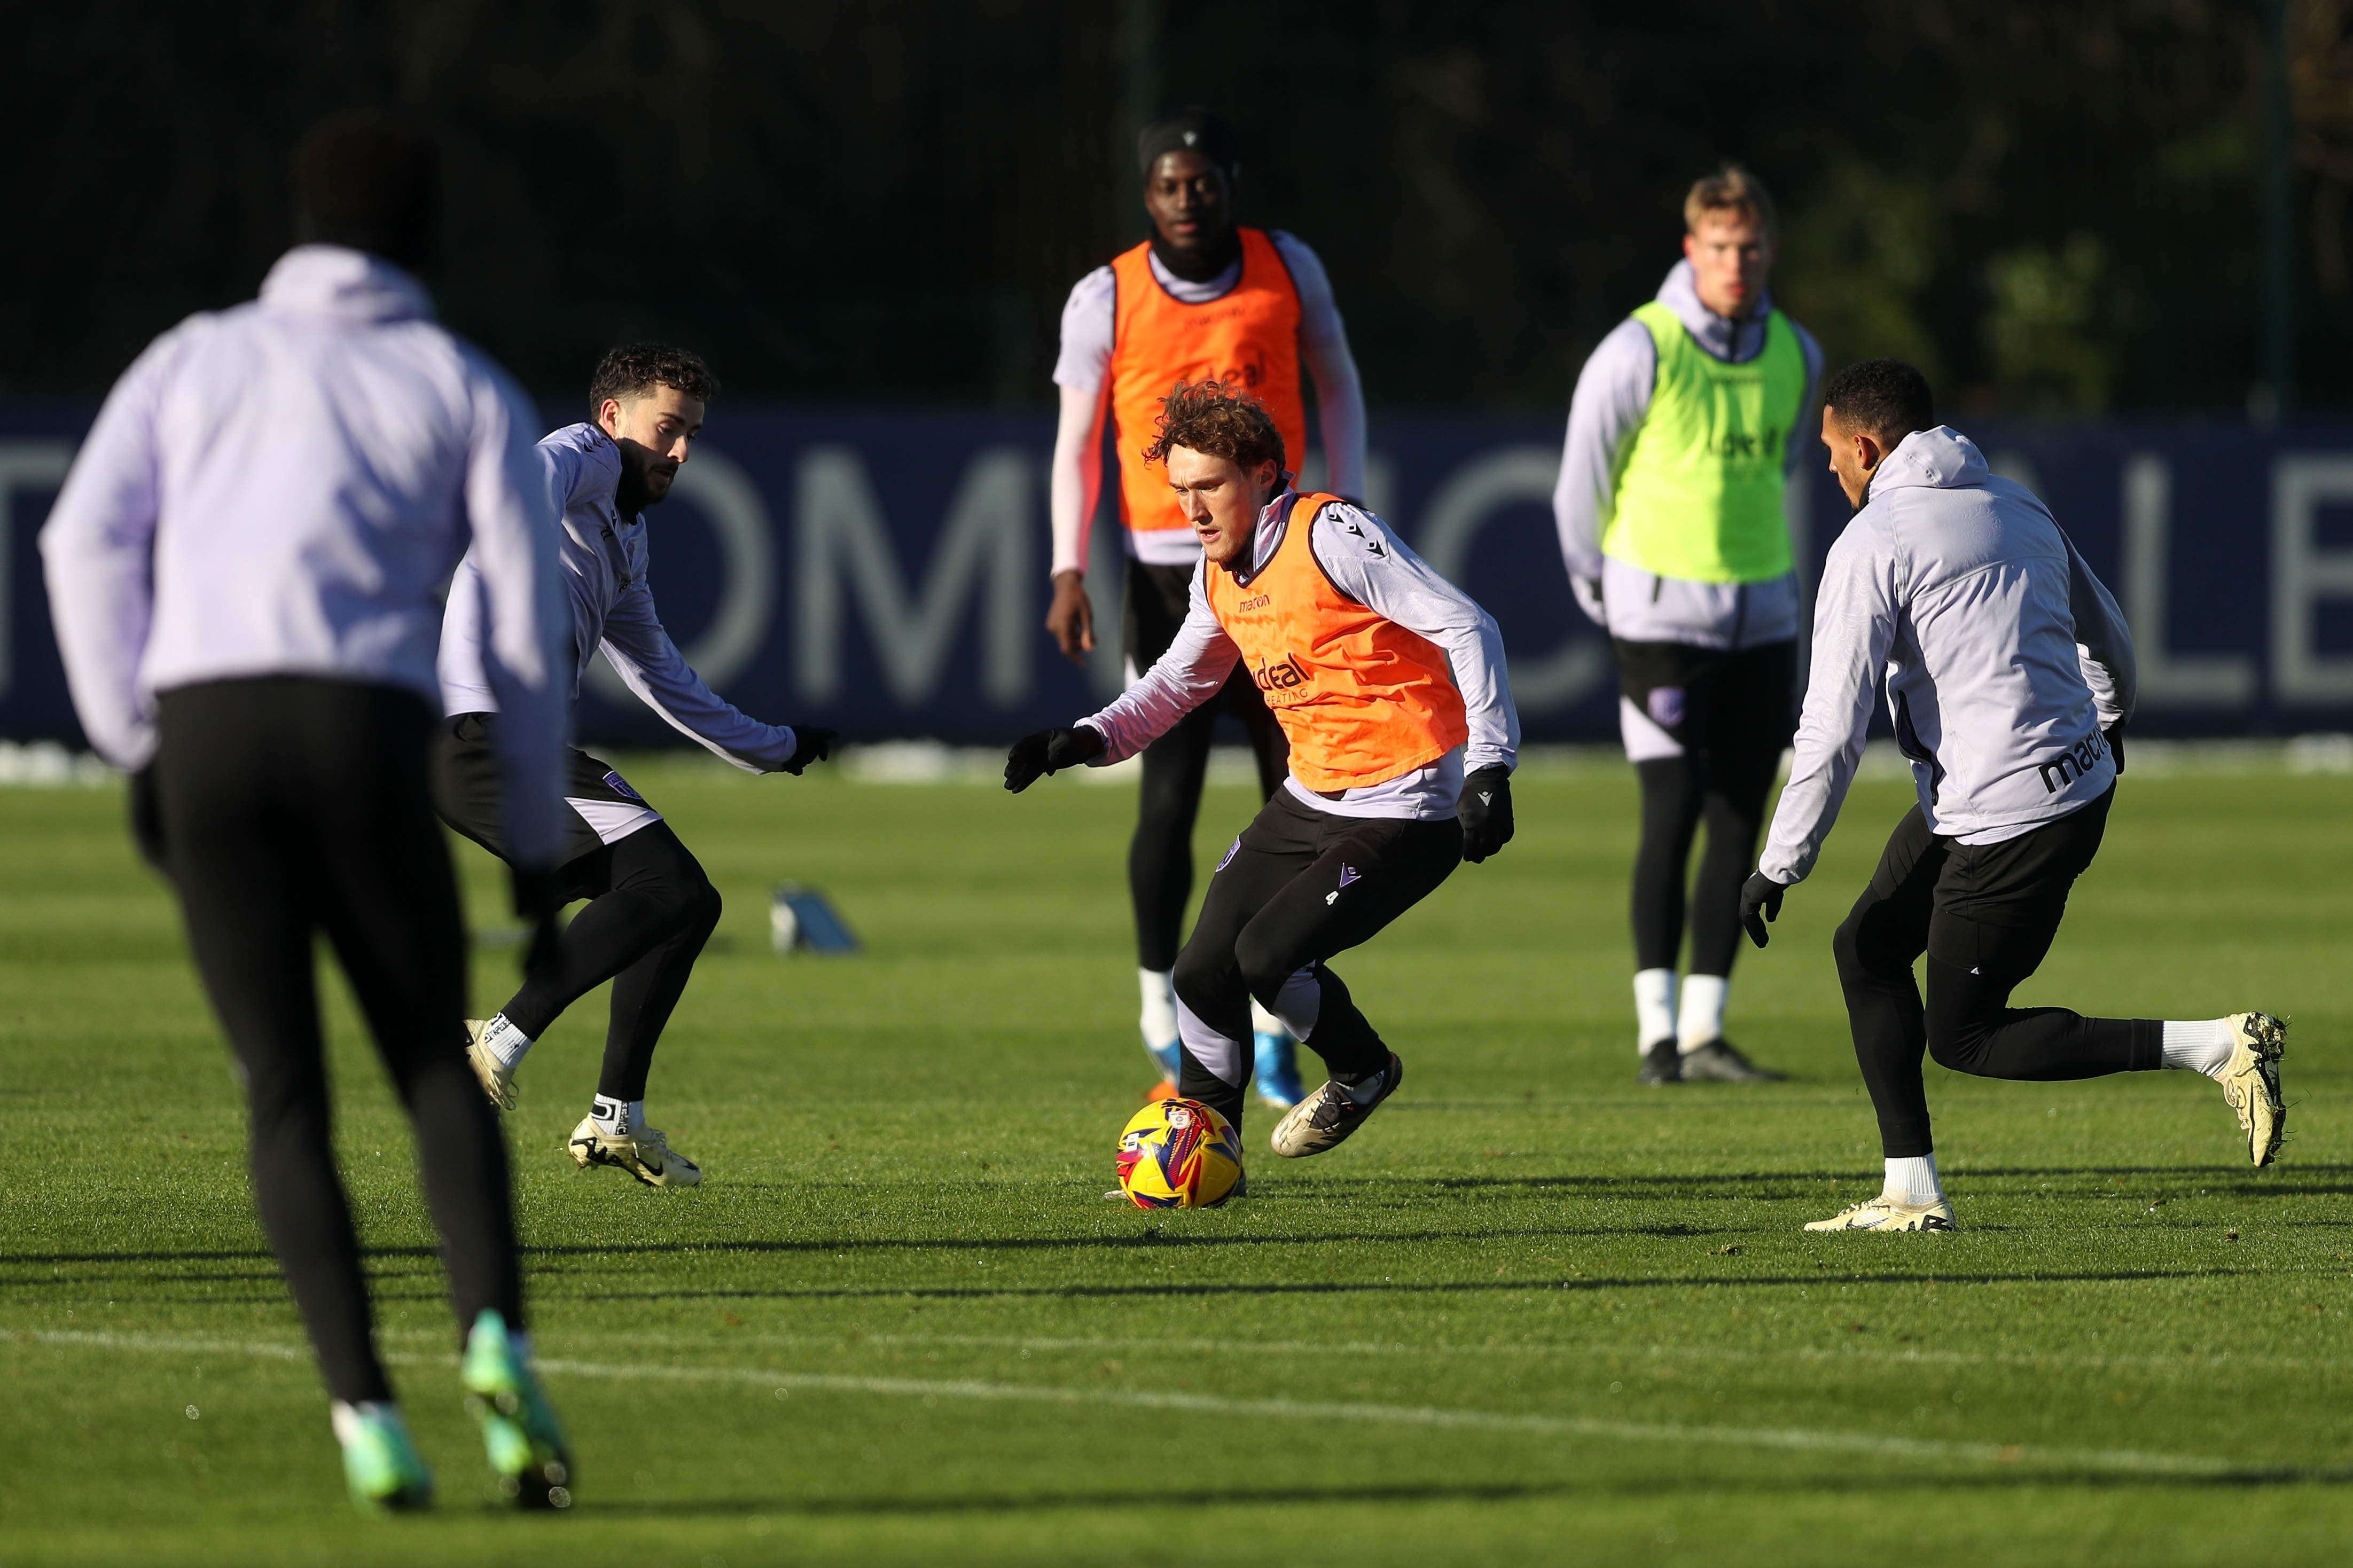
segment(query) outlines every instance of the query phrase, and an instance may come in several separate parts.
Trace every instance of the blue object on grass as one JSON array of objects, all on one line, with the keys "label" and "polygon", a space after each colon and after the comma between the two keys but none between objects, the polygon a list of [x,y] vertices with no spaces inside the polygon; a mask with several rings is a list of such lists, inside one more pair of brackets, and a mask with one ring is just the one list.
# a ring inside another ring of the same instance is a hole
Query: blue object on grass
[{"label": "blue object on grass", "polygon": [[860,945],[823,893],[794,883],[784,883],[775,889],[772,906],[772,941],[775,951],[781,954],[800,951],[834,954],[857,953]]}]

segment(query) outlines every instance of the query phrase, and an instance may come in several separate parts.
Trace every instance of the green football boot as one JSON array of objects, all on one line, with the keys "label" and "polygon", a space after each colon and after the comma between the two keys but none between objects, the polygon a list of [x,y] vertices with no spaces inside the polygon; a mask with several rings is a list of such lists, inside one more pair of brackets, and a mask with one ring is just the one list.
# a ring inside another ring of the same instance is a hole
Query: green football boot
[{"label": "green football boot", "polygon": [[567,1443],[525,1354],[515,1344],[500,1312],[484,1309],[469,1335],[461,1373],[469,1409],[480,1423],[489,1460],[502,1494],[522,1508],[563,1510],[572,1506],[573,1464]]},{"label": "green football boot", "polygon": [[396,1405],[385,1401],[354,1405],[338,1402],[332,1407],[332,1425],[341,1448],[348,1488],[354,1506],[364,1514],[420,1510],[430,1506],[434,1489],[433,1476],[416,1450]]}]

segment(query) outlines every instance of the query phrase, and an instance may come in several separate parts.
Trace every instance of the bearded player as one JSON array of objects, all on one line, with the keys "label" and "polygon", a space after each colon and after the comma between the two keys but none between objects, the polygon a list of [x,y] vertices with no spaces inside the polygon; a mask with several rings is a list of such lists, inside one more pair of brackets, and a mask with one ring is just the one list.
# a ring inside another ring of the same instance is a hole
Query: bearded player
[{"label": "bearded player", "polygon": [[1289,776],[1221,860],[1174,973],[1182,1055],[1179,1093],[1210,1105],[1240,1128],[1252,1067],[1251,1003],[1269,1008],[1324,1060],[1331,1080],[1292,1108],[1273,1131],[1273,1151],[1295,1158],[1335,1147],[1398,1089],[1402,1068],[1325,961],[1366,941],[1437,888],[1463,858],[1483,861],[1513,835],[1509,779],[1519,739],[1499,630],[1484,611],[1412,553],[1378,517],[1335,496],[1293,490],[1283,437],[1266,407],[1233,387],[1210,383],[1179,386],[1166,399],[1157,438],[1147,450],[1202,546],[1185,619],[1167,651],[1122,699],[1074,727],[1033,732],[1012,747],[1005,783],[1015,793],[1063,766],[1109,764],[1135,754],[1220,690],[1238,668],[1261,690],[1290,741]]},{"label": "bearded player", "polygon": [[[609,1028],[596,1093],[568,1144],[577,1164],[617,1167],[649,1185],[695,1186],[702,1173],[645,1121],[645,1092],[653,1051],[721,912],[720,896],[667,822],[607,763],[571,747],[565,760],[566,840],[556,874],[558,900],[589,900],[563,933],[557,963],[533,975],[491,1019],[470,1022],[469,1058],[488,1097],[503,1110],[515,1103],[514,1077],[528,1050],[574,1000],[613,980]],[[597,366],[589,391],[593,419],[547,435],[537,447],[562,523],[561,563],[572,610],[570,699],[576,703],[579,677],[600,647],[622,681],[668,723],[747,773],[793,773],[829,754],[832,730],[773,726],[750,718],[713,693],[686,661],[661,624],[649,587],[648,509],[662,501],[691,451],[719,384],[699,356],[675,348],[644,342],[611,351]],[[436,756],[436,806],[453,828],[505,858],[494,741],[501,721],[482,671],[480,596],[470,553],[454,579],[442,635],[439,671],[445,711]]]},{"label": "bearded player", "polygon": [[[1315,253],[1291,234],[1237,226],[1232,212],[1240,151],[1232,131],[1209,110],[1191,107],[1147,126],[1139,138],[1139,163],[1153,236],[1077,283],[1063,311],[1056,380],[1061,412],[1052,465],[1053,598],[1047,626],[1066,656],[1082,664],[1096,644],[1084,579],[1106,422],[1113,432],[1124,555],[1123,629],[1129,681],[1165,652],[1183,621],[1201,547],[1155,466],[1143,459],[1162,400],[1178,381],[1221,378],[1248,387],[1269,409],[1294,460],[1305,450],[1304,381],[1314,381],[1332,489],[1347,498],[1363,494],[1365,418],[1359,383],[1328,279]],[[1177,1025],[1170,973],[1193,881],[1192,843],[1212,737],[1221,711],[1234,716],[1252,742],[1262,795],[1271,795],[1284,778],[1284,738],[1257,690],[1239,676],[1142,752],[1139,815],[1128,858],[1142,993],[1140,1026],[1146,1050],[1166,1079],[1177,1073]],[[1262,1099],[1286,1110],[1302,1093],[1291,1040],[1273,1016],[1256,1016],[1256,1079]]]}]

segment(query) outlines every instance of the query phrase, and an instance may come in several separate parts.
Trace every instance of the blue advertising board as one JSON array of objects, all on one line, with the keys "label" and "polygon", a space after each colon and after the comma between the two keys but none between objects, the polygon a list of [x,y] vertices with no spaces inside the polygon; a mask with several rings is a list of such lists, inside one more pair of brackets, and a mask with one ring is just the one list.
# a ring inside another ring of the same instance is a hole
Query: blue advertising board
[{"label": "blue advertising board", "polygon": [[[854,740],[920,737],[987,744],[1084,713],[1119,688],[1118,543],[1110,526],[1098,526],[1089,579],[1104,645],[1086,669],[1064,661],[1045,634],[1049,416],[961,413],[803,412],[722,405],[653,524],[653,584],[668,626],[716,689],[759,718],[831,724]],[[1998,468],[2042,493],[2127,611],[2140,656],[2142,734],[2223,735],[2353,729],[2353,422],[2275,426],[2147,422],[1970,428]],[[1504,629],[1525,729],[1530,741],[1601,741],[1616,734],[1614,687],[1604,638],[1574,610],[1552,530],[1549,499],[1558,465],[1559,418],[1376,417],[1366,498],[1428,560],[1488,606]],[[87,406],[0,406],[0,738],[79,740],[49,626],[35,537],[93,411]],[[584,691],[579,732],[602,743],[671,744],[678,739],[598,667]],[[1848,514],[1844,500],[1809,452],[1789,496],[1802,572],[1810,579]]]}]

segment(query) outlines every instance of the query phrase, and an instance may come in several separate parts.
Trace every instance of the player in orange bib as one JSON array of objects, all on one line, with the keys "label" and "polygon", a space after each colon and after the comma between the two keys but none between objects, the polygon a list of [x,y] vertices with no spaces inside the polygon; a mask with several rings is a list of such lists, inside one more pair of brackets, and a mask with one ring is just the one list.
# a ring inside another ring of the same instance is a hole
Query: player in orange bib
[{"label": "player in orange bib", "polygon": [[[1156,465],[1144,463],[1162,400],[1177,382],[1221,379],[1249,390],[1269,409],[1294,461],[1305,451],[1304,381],[1314,382],[1330,489],[1348,498],[1363,495],[1365,420],[1359,384],[1328,279],[1316,255],[1291,234],[1236,226],[1231,210],[1238,144],[1218,116],[1195,107],[1146,126],[1138,145],[1153,236],[1081,279],[1065,305],[1056,372],[1061,412],[1051,470],[1054,596],[1047,625],[1066,656],[1084,664],[1096,641],[1085,580],[1090,530],[1103,481],[1102,447],[1108,425],[1117,456],[1113,485],[1124,541],[1123,637],[1129,683],[1166,651],[1182,622],[1201,546]],[[1285,740],[1255,688],[1240,676],[1145,751],[1128,873],[1136,924],[1144,1044],[1166,1079],[1177,1073],[1177,1023],[1170,973],[1193,881],[1192,840],[1213,733],[1223,712],[1238,720],[1256,752],[1261,793],[1271,795],[1285,777]],[[1286,1109],[1301,1096],[1290,1038],[1270,1015],[1256,1021],[1257,1087],[1268,1101]]]},{"label": "player in orange bib", "polygon": [[1211,382],[1175,389],[1148,453],[1202,544],[1186,617],[1168,649],[1124,697],[1076,726],[1031,733],[1011,749],[1005,782],[1015,793],[1063,766],[1113,763],[1139,752],[1243,672],[1263,696],[1290,740],[1289,776],[1218,866],[1192,935],[1174,965],[1182,1058],[1179,1090],[1240,1123],[1251,1071],[1251,1003],[1269,1008],[1325,1061],[1331,1080],[1295,1105],[1274,1129],[1272,1149],[1286,1157],[1319,1153],[1345,1139],[1399,1084],[1402,1068],[1324,961],[1367,940],[1444,881],[1461,859],[1482,860],[1513,837],[1509,779],[1519,739],[1500,636],[1492,616],[1426,565],[1372,512],[1329,494],[1295,491],[1276,419],[1245,391]]}]

